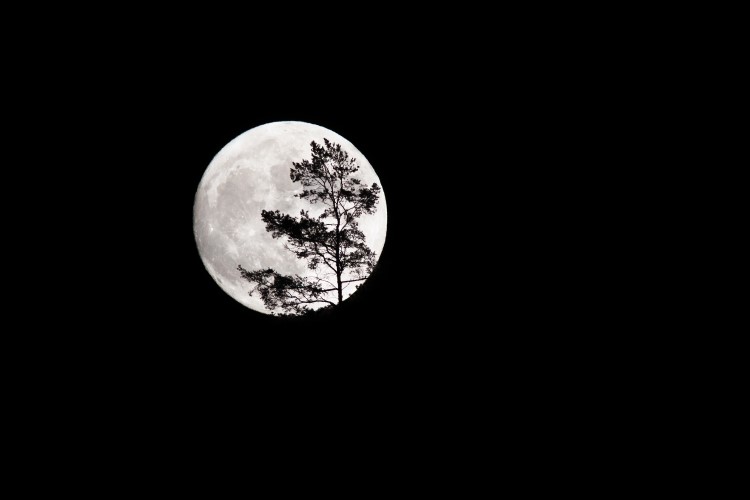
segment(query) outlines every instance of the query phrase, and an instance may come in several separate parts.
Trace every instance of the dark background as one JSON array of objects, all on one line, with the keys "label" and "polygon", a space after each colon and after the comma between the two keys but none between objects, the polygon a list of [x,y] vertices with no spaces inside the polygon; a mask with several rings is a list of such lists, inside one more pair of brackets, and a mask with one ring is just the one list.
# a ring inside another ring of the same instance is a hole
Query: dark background
[{"label": "dark background", "polygon": [[[39,221],[53,220],[55,251],[34,256],[52,298],[50,309],[38,309],[26,319],[34,333],[24,336],[30,359],[23,376],[38,378],[47,414],[69,413],[77,426],[94,429],[114,425],[124,441],[165,436],[179,451],[193,446],[197,435],[216,435],[228,440],[281,425],[284,436],[326,436],[326,429],[355,433],[370,446],[395,440],[394,427],[429,440],[425,419],[471,405],[491,407],[485,386],[518,359],[517,339],[538,344],[538,337],[524,337],[515,320],[523,316],[522,329],[530,328],[517,305],[530,302],[513,285],[519,264],[507,256],[511,231],[522,211],[508,197],[520,198],[518,183],[507,182],[523,167],[509,160],[524,127],[511,111],[519,96],[501,89],[490,68],[440,46],[404,51],[404,45],[357,47],[339,51],[342,41],[284,52],[203,50],[178,38],[135,49],[127,39],[100,58],[90,38],[51,57],[38,92],[38,111],[19,127],[32,141],[21,152],[49,151],[50,156],[35,156],[45,184],[54,196]],[[200,179],[215,154],[236,136],[258,125],[277,120],[303,120],[334,130],[352,142],[370,160],[382,183],[389,211],[387,239],[376,270],[360,290],[331,313],[312,318],[278,319],[249,310],[225,294],[204,269],[193,236],[193,201]],[[36,143],[42,129],[58,130],[43,147]],[[437,408],[449,397],[451,409]]]},{"label": "dark background", "polygon": [[[254,458],[286,474],[291,457],[309,469],[331,453],[366,477],[359,485],[383,484],[382,477],[419,477],[419,467],[429,470],[419,487],[456,477],[461,492],[488,469],[493,451],[534,475],[540,462],[592,470],[573,459],[576,451],[594,459],[596,468],[617,469],[607,457],[613,453],[643,458],[693,410],[659,416],[677,390],[706,386],[706,380],[690,381],[669,363],[677,358],[706,372],[703,356],[681,356],[684,340],[662,340],[664,331],[683,337],[675,322],[693,314],[669,314],[668,268],[679,253],[660,250],[659,239],[681,215],[682,206],[669,203],[669,215],[654,221],[648,197],[662,199],[676,187],[655,175],[671,161],[671,149],[655,156],[648,149],[663,143],[670,127],[664,105],[692,76],[661,84],[659,70],[670,65],[684,40],[656,26],[675,26],[674,15],[651,21],[668,43],[659,50],[648,39],[634,50],[650,12],[631,10],[637,20],[569,7],[530,6],[527,15],[463,8],[399,10],[390,6],[365,6],[355,14],[311,3],[312,17],[283,4],[279,13],[249,12],[183,8],[166,13],[119,7],[117,12],[73,11],[67,4],[34,13],[28,27],[10,16],[3,59],[6,153],[20,156],[5,163],[5,248],[17,251],[3,271],[21,271],[24,287],[9,286],[7,310],[20,316],[6,321],[7,388],[20,396],[6,405],[30,431],[9,425],[35,460],[47,459],[55,470],[93,471],[71,459],[78,451],[104,468],[123,471],[131,485],[134,463],[166,478],[169,464],[186,472],[223,458],[248,471],[244,458]],[[276,120],[304,120],[329,128],[350,140],[370,160],[382,182],[389,209],[387,241],[377,269],[361,290],[328,315],[285,321],[252,312],[225,295],[203,268],[192,234],[193,196],[206,166],[227,142],[252,127]],[[678,117],[692,113],[692,96],[677,100]],[[107,458],[114,454],[128,462],[120,470]],[[454,474],[463,463],[469,474]]]},{"label": "dark background", "polygon": [[[469,372],[497,367],[494,356],[508,356],[506,363],[533,358],[551,359],[561,347],[573,351],[583,340],[558,335],[557,329],[578,328],[594,320],[589,303],[574,300],[579,284],[570,256],[585,258],[596,249],[578,247],[575,208],[581,203],[570,188],[583,179],[582,165],[598,150],[579,148],[581,122],[595,129],[597,116],[582,117],[579,96],[594,84],[574,79],[576,67],[550,43],[479,29],[465,37],[435,24],[433,36],[418,36],[405,25],[393,32],[377,26],[345,36],[322,37],[302,30],[293,43],[276,45],[228,29],[202,37],[164,36],[156,24],[143,40],[122,35],[102,53],[92,49],[96,36],[50,49],[40,90],[42,121],[30,122],[29,131],[38,131],[41,123],[64,132],[56,145],[60,167],[50,184],[64,186],[51,212],[60,221],[57,294],[65,304],[54,319],[79,333],[58,340],[64,349],[89,353],[101,364],[139,363],[147,370],[163,370],[203,376],[228,370],[275,366],[298,374],[313,366],[382,376],[385,369],[423,371],[437,377],[447,365]],[[310,319],[277,319],[251,311],[224,294],[203,268],[191,230],[194,193],[210,160],[229,141],[250,128],[276,120],[302,120],[330,128],[350,140],[368,158],[381,179],[389,210],[387,241],[375,273],[358,292],[330,314]]]},{"label": "dark background", "polygon": [[[102,163],[91,165],[89,201],[80,207],[94,234],[89,251],[98,264],[97,272],[109,285],[82,289],[81,304],[89,304],[96,312],[80,319],[122,331],[122,350],[140,357],[152,350],[156,359],[200,358],[216,368],[226,368],[221,359],[233,359],[244,366],[246,357],[260,356],[262,363],[295,355],[307,360],[317,357],[353,364],[413,355],[415,349],[431,349],[457,332],[447,319],[459,317],[464,325],[476,315],[465,307],[472,290],[464,286],[475,275],[496,272],[497,265],[472,256],[482,236],[468,230],[481,214],[479,193],[492,189],[490,175],[478,180],[469,171],[487,168],[476,145],[487,125],[462,120],[455,112],[472,102],[438,92],[426,85],[427,75],[416,81],[413,73],[396,73],[371,65],[345,67],[345,63],[329,62],[325,69],[310,67],[269,77],[279,66],[259,66],[257,71],[221,72],[188,60],[174,69],[138,73],[140,81],[94,112],[87,136],[100,138]],[[387,201],[389,216],[386,244],[375,272],[360,290],[332,313],[297,319],[275,318],[249,310],[224,293],[205,271],[194,240],[192,225],[194,195],[201,177],[215,154],[234,137],[253,127],[278,120],[302,120],[330,128],[350,140],[366,156],[379,174]],[[328,72],[339,67],[353,74],[336,77]],[[476,270],[467,271],[467,259],[475,259]],[[472,143],[459,143],[470,136]]]},{"label": "dark background", "polygon": [[[607,82],[619,76],[602,67],[610,53],[575,59],[582,47],[558,43],[571,38],[565,27],[545,38],[509,18],[486,17],[488,26],[454,19],[451,12],[438,22],[423,14],[411,20],[387,11],[388,21],[366,30],[358,20],[345,31],[331,19],[301,29],[283,25],[283,18],[241,17],[234,28],[224,12],[216,32],[204,31],[210,20],[194,24],[142,15],[118,32],[105,22],[64,36],[65,43],[50,43],[39,57],[23,56],[20,85],[31,89],[32,98],[10,91],[7,99],[28,112],[11,127],[29,142],[12,144],[34,180],[6,187],[20,192],[26,205],[43,196],[49,201],[31,227],[45,241],[33,257],[40,275],[31,293],[38,305],[21,323],[30,361],[13,376],[39,379],[38,389],[25,393],[47,407],[36,415],[43,429],[52,414],[61,425],[50,433],[69,436],[62,414],[82,428],[118,434],[123,441],[164,439],[178,453],[218,437],[226,442],[281,426],[279,435],[312,442],[310,450],[326,449],[328,435],[356,436],[349,449],[380,449],[394,457],[413,437],[413,448],[430,453],[460,443],[485,443],[490,428],[526,441],[526,436],[567,435],[565,414],[583,426],[618,410],[602,402],[623,379],[602,377],[627,349],[639,341],[620,335],[644,302],[638,294],[613,296],[625,258],[609,258],[611,250],[628,244],[627,238],[607,238],[602,229],[618,225],[601,203],[615,192],[626,156],[626,145],[609,143],[620,131],[608,128],[608,119],[621,113],[611,102],[627,103],[627,92],[611,91]],[[313,318],[277,319],[251,311],[224,294],[203,268],[192,233],[193,194],[209,161],[229,141],[250,128],[276,120],[303,120],[329,128],[350,140],[370,161],[382,181],[389,212],[387,240],[376,271],[359,291],[330,314]],[[638,142],[641,129],[624,127],[626,141]],[[579,418],[582,396],[597,409]],[[256,34],[262,24],[278,27],[278,34]],[[585,48],[598,44],[594,36],[580,45]],[[50,298],[38,299],[40,282]],[[627,379],[635,367],[617,373]],[[527,24],[539,26],[536,13]]]},{"label": "dark background", "polygon": [[[87,243],[69,249],[84,264],[71,267],[75,292],[69,292],[75,306],[65,310],[66,317],[86,327],[123,331],[123,352],[139,355],[153,350],[159,360],[173,349],[191,358],[214,354],[216,359],[264,353],[283,358],[290,347],[302,356],[325,356],[354,363],[402,355],[407,359],[421,352],[481,352],[483,344],[496,341],[495,329],[533,328],[557,320],[538,305],[556,293],[554,274],[572,232],[556,223],[561,205],[553,202],[562,174],[556,160],[565,156],[564,143],[555,141],[550,132],[559,132],[562,100],[550,94],[545,75],[524,72],[526,62],[505,56],[493,66],[456,51],[448,43],[420,53],[361,47],[346,53],[320,49],[299,58],[276,52],[248,59],[243,54],[181,50],[99,64],[67,92],[50,96],[61,127],[69,127],[65,145],[75,170],[81,185],[65,206]],[[210,160],[227,142],[252,127],[278,120],[302,120],[330,128],[353,142],[377,170],[387,199],[389,216],[386,244],[376,270],[364,286],[333,313],[299,320],[274,318],[251,311],[224,294],[203,268],[191,230],[194,193]],[[518,343],[522,333],[499,339]]]},{"label": "dark background", "polygon": [[[283,120],[299,120],[318,124],[336,131],[357,145],[370,161],[385,165],[377,170],[385,190],[390,213],[414,213],[420,194],[410,192],[417,187],[416,180],[425,173],[417,170],[417,151],[422,146],[421,131],[410,136],[407,113],[395,113],[392,106],[377,109],[378,103],[368,104],[366,93],[295,95],[293,90],[274,89],[269,92],[249,88],[251,96],[215,100],[198,119],[188,119],[189,125],[180,127],[179,137],[184,135],[184,148],[160,177],[168,186],[174,178],[176,191],[160,200],[162,210],[173,217],[173,224],[163,229],[168,236],[164,241],[179,260],[173,264],[186,272],[174,280],[180,298],[172,304],[169,297],[157,298],[156,304],[160,309],[165,302],[181,311],[183,306],[197,323],[233,334],[258,336],[288,334],[341,336],[345,338],[355,332],[362,334],[378,325],[385,326],[389,316],[402,316],[404,299],[414,291],[418,266],[411,273],[403,259],[408,254],[403,247],[421,231],[413,229],[414,221],[404,217],[402,221],[389,222],[388,240],[376,273],[344,309],[317,319],[296,321],[273,318],[248,310],[222,292],[204,270],[197,253],[192,234],[192,198],[205,168],[221,147],[243,131],[267,122]],[[414,275],[412,279],[396,279],[400,276]],[[169,260],[169,251],[163,256]]]}]

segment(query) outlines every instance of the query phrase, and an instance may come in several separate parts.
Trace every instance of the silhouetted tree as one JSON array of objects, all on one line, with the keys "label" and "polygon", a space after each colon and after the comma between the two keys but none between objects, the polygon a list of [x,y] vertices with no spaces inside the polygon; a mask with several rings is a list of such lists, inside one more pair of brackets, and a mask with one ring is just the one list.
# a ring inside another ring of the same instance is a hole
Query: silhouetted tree
[{"label": "silhouetted tree", "polygon": [[254,285],[249,294],[258,293],[267,308],[275,312],[282,311],[287,314],[301,314],[310,311],[311,304],[324,304],[327,308],[343,301],[343,291],[349,284],[365,280],[372,271],[375,261],[375,253],[367,247],[364,236],[356,221],[364,214],[374,214],[379,198],[380,188],[375,182],[369,187],[353,176],[359,169],[356,163],[339,145],[324,139],[324,146],[312,141],[312,159],[293,163],[290,173],[291,181],[301,183],[303,191],[295,196],[314,204],[321,203],[325,208],[319,216],[311,217],[308,211],[302,210],[298,218],[275,211],[262,211],[261,216],[273,238],[285,237],[285,248],[307,262],[307,267],[315,272],[315,276],[283,275],[270,268],[256,271],[248,271],[238,265],[242,277]]}]

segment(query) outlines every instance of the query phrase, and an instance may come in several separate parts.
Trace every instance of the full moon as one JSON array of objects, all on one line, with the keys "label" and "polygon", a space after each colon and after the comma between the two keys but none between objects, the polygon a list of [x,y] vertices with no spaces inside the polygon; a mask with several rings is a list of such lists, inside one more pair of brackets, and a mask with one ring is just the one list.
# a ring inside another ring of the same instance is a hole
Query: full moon
[{"label": "full moon", "polygon": [[[312,217],[324,215],[324,203],[312,203],[299,195],[307,188],[300,182],[293,182],[290,174],[293,164],[312,159],[311,142],[323,145],[325,140],[338,145],[359,168],[352,176],[360,181],[362,186],[370,186],[375,183],[380,187],[374,212],[361,214],[357,221],[367,247],[374,252],[374,261],[378,259],[385,243],[387,224],[387,209],[381,181],[364,155],[349,141],[333,131],[317,125],[295,121],[285,121],[265,124],[246,131],[231,141],[218,152],[205,170],[196,192],[193,213],[193,227],[198,250],[206,270],[226,294],[250,309],[267,314],[272,313],[257,291],[250,295],[254,285],[243,277],[237,266],[249,271],[271,269],[283,275],[295,275],[308,280],[320,275],[320,269],[311,269],[307,261],[290,251],[287,236],[273,238],[261,216],[263,210],[299,217],[302,209]],[[344,299],[350,296],[363,279],[339,285]],[[327,304],[320,302],[308,304],[309,309],[317,309]],[[327,275],[329,281],[336,281]]]}]

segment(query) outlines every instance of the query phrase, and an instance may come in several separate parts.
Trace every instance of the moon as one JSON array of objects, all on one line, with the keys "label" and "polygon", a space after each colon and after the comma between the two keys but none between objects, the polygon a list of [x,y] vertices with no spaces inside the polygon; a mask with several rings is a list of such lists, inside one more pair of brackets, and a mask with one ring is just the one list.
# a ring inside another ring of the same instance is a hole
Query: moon
[{"label": "moon", "polygon": [[[319,215],[322,211],[320,204],[312,205],[306,200],[295,197],[304,188],[290,179],[292,163],[311,158],[311,141],[322,144],[324,139],[340,145],[359,166],[359,170],[353,175],[365,185],[377,184],[383,187],[374,169],[362,153],[350,142],[337,133],[318,125],[297,121],[285,121],[264,124],[246,131],[231,141],[218,152],[205,170],[196,192],[193,213],[194,234],[201,260],[209,274],[226,294],[250,309],[267,314],[271,313],[257,294],[250,296],[251,284],[242,277],[237,269],[239,264],[248,271],[271,268],[283,274],[314,275],[305,262],[284,247],[285,238],[273,239],[261,218],[261,210],[277,210],[297,217],[303,208],[313,215]],[[384,191],[381,190],[376,212],[371,215],[364,214],[359,220],[359,227],[365,235],[366,243],[378,259],[385,243],[387,228],[387,211]],[[354,292],[354,286],[344,290],[344,299]]]}]

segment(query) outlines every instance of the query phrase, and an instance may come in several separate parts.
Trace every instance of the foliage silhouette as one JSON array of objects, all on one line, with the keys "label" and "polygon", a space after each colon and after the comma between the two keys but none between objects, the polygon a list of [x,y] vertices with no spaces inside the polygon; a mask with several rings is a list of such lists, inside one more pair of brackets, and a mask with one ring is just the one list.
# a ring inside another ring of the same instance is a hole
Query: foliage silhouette
[{"label": "foliage silhouette", "polygon": [[312,312],[311,305],[316,304],[330,307],[342,302],[344,289],[353,284],[364,281],[372,271],[375,263],[375,253],[366,245],[364,233],[358,228],[358,219],[364,214],[373,214],[376,210],[381,188],[375,183],[368,187],[353,176],[359,169],[355,159],[350,157],[339,145],[324,139],[324,144],[311,143],[311,159],[293,163],[290,173],[291,181],[301,183],[303,191],[295,196],[314,204],[322,204],[325,208],[319,216],[313,217],[303,209],[298,218],[275,211],[262,210],[261,216],[273,238],[285,238],[285,248],[294,253],[297,258],[306,260],[308,269],[315,271],[315,276],[283,275],[270,268],[253,271],[246,270],[241,265],[237,268],[243,278],[253,284],[250,295],[257,293],[269,310],[278,315],[298,315]]}]

